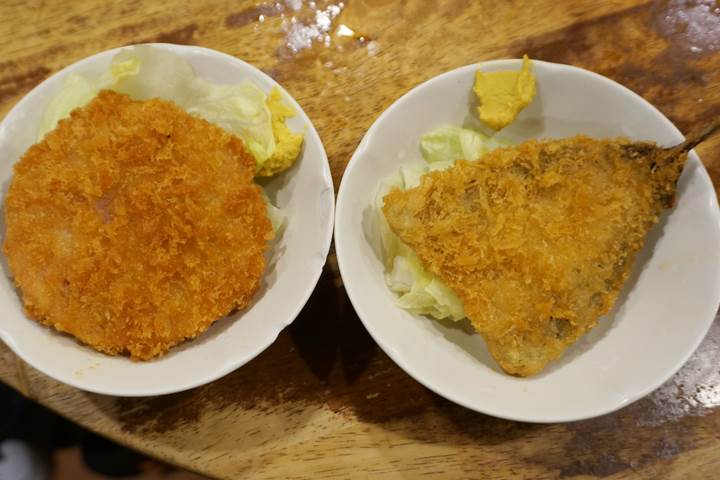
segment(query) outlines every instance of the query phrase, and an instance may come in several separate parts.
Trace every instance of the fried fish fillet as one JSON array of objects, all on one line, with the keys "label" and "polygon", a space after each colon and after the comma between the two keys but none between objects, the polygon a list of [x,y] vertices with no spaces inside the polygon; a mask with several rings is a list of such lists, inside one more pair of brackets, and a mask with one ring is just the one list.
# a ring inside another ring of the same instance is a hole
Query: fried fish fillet
[{"label": "fried fish fillet", "polygon": [[162,100],[134,101],[115,92],[103,91],[89,105],[76,110],[41,141],[30,148],[16,165],[5,203],[6,239],[3,248],[29,317],[67,333],[96,349],[109,354],[128,353],[133,359],[149,359],[167,351],[171,346],[204,332],[213,322],[232,311],[247,307],[257,289],[265,266],[264,252],[273,233],[259,186],[253,183],[255,163],[240,139],[205,121],[191,116],[173,104]]},{"label": "fried fish fillet", "polygon": [[507,373],[522,376],[535,375],[596,324],[599,318],[611,309],[631,269],[634,256],[643,246],[647,232],[657,221],[662,210],[673,205],[676,183],[684,165],[687,151],[704,137],[699,137],[670,151],[649,143],[631,143],[625,140],[600,140],[579,136],[568,139],[530,142],[491,152],[477,162],[459,161],[451,169],[427,173],[418,187],[404,191],[396,190],[385,196],[383,211],[393,231],[418,254],[427,269],[453,289],[462,301],[468,319],[484,338],[493,357]]}]

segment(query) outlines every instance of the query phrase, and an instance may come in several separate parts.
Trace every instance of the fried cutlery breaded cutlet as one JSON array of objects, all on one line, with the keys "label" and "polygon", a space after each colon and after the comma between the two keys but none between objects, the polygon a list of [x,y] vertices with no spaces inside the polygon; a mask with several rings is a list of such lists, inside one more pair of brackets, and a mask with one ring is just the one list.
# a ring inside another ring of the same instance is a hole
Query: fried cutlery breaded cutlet
[{"label": "fried cutlery breaded cutlet", "polygon": [[136,101],[111,91],[102,91],[90,104],[77,110],[26,152],[16,165],[5,203],[6,236],[4,249],[28,316],[73,336],[100,351],[110,354],[128,353],[132,358],[146,360],[166,352],[170,347],[204,332],[216,320],[249,304],[260,283],[265,266],[264,254],[272,232],[261,190],[253,181],[255,162],[240,139],[199,118],[191,116],[170,102],[159,100]]},{"label": "fried cutlery breaded cutlet", "polygon": [[477,162],[459,161],[449,169],[426,174],[417,188],[393,191],[385,197],[383,211],[393,231],[418,254],[427,269],[451,288],[461,298],[467,318],[484,338],[493,357],[507,373],[522,376],[535,375],[590,329],[612,308],[649,231],[663,211],[673,205],[676,184],[685,163],[687,151],[719,127],[717,123],[678,147],[665,149],[650,143],[634,143],[624,140],[599,140],[583,136],[559,140],[529,141],[513,147],[492,151]]}]

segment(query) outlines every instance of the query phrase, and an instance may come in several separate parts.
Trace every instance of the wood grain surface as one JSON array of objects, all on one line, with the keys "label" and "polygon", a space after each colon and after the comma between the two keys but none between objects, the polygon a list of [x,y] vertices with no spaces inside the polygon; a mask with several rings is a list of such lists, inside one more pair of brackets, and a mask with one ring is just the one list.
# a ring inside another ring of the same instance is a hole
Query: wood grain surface
[{"label": "wood grain surface", "polygon": [[[30,398],[91,429],[148,454],[213,477],[228,478],[482,478],[554,479],[559,478],[717,478],[720,466],[720,326],[717,320],[701,347],[677,375],[652,395],[615,413],[591,420],[568,424],[534,425],[496,419],[463,409],[426,390],[397,367],[372,341],[349,304],[332,253],[323,277],[300,317],[260,357],[223,379],[191,391],[162,397],[123,399],[85,393],[53,381],[24,364],[3,345],[0,349],[0,378]],[[577,65],[613,78],[644,96],[685,132],[720,114],[720,4],[712,0],[646,2],[624,1],[559,1],[361,0],[263,3],[236,1],[2,1],[0,9],[0,116],[44,78],[66,65],[101,50],[147,41],[195,44],[227,52],[258,66],[284,85],[308,113],[326,145],[336,187],[355,147],[378,114],[408,89],[448,69],[483,60],[521,56]],[[697,149],[717,186],[720,182],[720,140],[716,138]],[[321,36],[308,46],[299,41],[297,27],[318,27],[318,11],[330,20],[328,43]],[[340,24],[356,32],[354,36],[336,36]]]}]

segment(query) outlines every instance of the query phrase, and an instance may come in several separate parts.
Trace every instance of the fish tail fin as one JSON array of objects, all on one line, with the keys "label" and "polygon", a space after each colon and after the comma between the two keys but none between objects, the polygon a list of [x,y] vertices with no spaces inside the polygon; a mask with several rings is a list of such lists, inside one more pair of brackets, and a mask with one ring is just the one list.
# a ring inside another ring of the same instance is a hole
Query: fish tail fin
[{"label": "fish tail fin", "polygon": [[687,136],[684,142],[669,149],[674,154],[680,154],[688,152],[712,135],[720,131],[720,117],[717,117],[702,129],[691,133]]}]

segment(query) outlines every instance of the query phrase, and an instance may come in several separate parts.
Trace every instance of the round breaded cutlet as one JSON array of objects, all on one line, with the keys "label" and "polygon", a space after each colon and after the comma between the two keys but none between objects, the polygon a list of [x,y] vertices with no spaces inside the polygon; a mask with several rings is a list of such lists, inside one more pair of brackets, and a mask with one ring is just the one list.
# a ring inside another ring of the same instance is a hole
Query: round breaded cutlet
[{"label": "round breaded cutlet", "polygon": [[204,332],[212,323],[236,309],[246,308],[257,290],[265,267],[264,253],[273,232],[260,188],[253,181],[255,162],[240,139],[201,119],[191,116],[172,103],[160,100],[137,101],[110,91],[102,91],[89,105],[78,109],[24,154],[16,165],[5,203],[6,237],[4,248],[15,283],[19,287],[28,316],[73,336],[96,349],[109,354],[128,354],[134,359],[146,360],[167,352],[170,347]]}]

